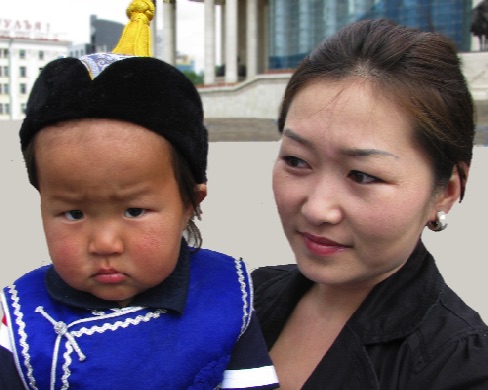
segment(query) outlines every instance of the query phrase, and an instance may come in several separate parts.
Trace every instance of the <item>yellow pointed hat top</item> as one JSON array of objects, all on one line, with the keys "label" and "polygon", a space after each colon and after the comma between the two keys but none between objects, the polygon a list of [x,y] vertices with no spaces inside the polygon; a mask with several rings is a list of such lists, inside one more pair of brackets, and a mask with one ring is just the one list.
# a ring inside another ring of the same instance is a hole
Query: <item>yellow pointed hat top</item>
[{"label": "yellow pointed hat top", "polygon": [[117,45],[112,51],[111,53],[135,56],[147,57],[151,57],[151,42],[150,23],[154,16],[155,12],[154,4],[152,0],[133,0],[127,8],[126,13],[129,21],[124,28],[122,35]]}]

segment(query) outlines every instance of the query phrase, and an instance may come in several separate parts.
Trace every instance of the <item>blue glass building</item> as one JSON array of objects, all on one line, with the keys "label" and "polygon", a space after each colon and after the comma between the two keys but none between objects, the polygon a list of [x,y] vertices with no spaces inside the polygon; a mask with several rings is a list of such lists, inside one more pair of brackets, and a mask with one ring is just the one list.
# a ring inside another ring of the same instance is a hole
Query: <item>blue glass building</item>
[{"label": "blue glass building", "polygon": [[469,51],[471,38],[470,28],[472,4],[472,0],[269,0],[268,18],[269,32],[269,69],[281,69],[294,68],[319,42],[335,33],[338,29],[352,22],[363,19],[380,18],[385,18],[403,25],[427,31],[432,31],[444,34],[454,41],[459,51]]}]

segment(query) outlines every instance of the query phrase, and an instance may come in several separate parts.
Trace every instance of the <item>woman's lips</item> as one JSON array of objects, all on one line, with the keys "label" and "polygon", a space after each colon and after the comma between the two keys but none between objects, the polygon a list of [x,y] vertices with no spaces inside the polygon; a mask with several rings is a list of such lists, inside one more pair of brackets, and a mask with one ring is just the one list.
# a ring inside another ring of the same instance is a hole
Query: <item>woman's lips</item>
[{"label": "woman's lips", "polygon": [[304,240],[304,242],[307,248],[312,254],[322,256],[327,256],[335,254],[351,247],[344,245],[329,239],[325,237],[318,236],[308,233],[301,233],[301,234]]},{"label": "woman's lips", "polygon": [[127,276],[125,274],[113,269],[101,269],[93,276],[96,281],[103,284],[117,284],[122,282],[126,280]]}]

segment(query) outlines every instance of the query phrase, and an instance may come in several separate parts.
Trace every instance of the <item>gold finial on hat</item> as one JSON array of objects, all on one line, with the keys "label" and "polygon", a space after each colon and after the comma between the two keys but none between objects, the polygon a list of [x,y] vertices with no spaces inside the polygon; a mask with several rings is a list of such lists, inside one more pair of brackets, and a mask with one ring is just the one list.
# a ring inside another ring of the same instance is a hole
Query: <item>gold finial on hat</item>
[{"label": "gold finial on hat", "polygon": [[119,54],[151,57],[151,42],[150,23],[154,16],[155,12],[154,4],[152,0],[133,0],[127,8],[126,13],[129,21],[124,28],[122,35],[118,43],[111,53]]}]

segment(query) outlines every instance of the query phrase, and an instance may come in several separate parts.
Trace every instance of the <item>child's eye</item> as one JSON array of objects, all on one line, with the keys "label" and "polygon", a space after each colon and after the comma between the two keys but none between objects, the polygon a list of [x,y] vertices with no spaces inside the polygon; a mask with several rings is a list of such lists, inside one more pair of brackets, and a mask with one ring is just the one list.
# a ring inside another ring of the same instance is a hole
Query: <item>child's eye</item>
[{"label": "child's eye", "polygon": [[283,156],[282,158],[287,166],[295,168],[304,168],[308,167],[308,163],[304,160],[295,156]]},{"label": "child's eye", "polygon": [[136,218],[141,216],[145,214],[146,210],[142,208],[129,208],[124,212],[124,216],[128,218]]},{"label": "child's eye", "polygon": [[80,210],[71,210],[64,213],[64,214],[67,219],[72,221],[76,221],[80,220],[84,218],[84,215],[82,211]]},{"label": "child's eye", "polygon": [[360,171],[356,171],[354,170],[350,172],[348,176],[354,181],[361,184],[367,184],[381,181],[380,179],[374,176],[366,174],[366,173]]}]

